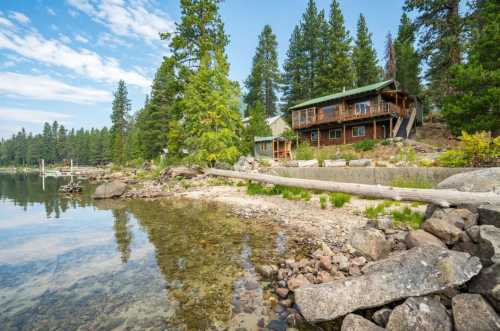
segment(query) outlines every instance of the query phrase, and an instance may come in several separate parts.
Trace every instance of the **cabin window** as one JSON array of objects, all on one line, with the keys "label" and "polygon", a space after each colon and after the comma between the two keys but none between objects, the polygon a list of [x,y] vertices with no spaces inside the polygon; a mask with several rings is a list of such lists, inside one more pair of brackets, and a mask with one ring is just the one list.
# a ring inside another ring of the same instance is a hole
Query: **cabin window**
[{"label": "cabin window", "polygon": [[306,122],[306,111],[304,110],[299,112],[299,123],[301,124],[305,124]]},{"label": "cabin window", "polygon": [[311,131],[311,141],[314,142],[318,141],[318,131]]},{"label": "cabin window", "polygon": [[334,114],[338,109],[338,105],[330,105],[332,106],[327,106],[322,108],[322,111],[325,117],[328,118],[333,118]]},{"label": "cabin window", "polygon": [[352,136],[355,137],[361,137],[365,136],[365,127],[363,126],[352,127]]},{"label": "cabin window", "polygon": [[267,150],[267,143],[260,143],[260,151],[262,152],[266,152]]},{"label": "cabin window", "polygon": [[330,129],[329,132],[329,139],[332,140],[341,138],[342,134],[342,129]]},{"label": "cabin window", "polygon": [[356,114],[367,114],[369,111],[370,106],[370,102],[368,101],[363,101],[365,102],[360,102],[355,104]]}]

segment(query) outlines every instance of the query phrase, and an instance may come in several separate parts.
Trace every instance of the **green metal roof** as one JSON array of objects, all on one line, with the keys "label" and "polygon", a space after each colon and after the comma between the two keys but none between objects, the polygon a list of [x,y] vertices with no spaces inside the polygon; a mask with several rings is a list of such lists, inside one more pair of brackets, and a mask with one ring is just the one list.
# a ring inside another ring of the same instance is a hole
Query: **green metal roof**
[{"label": "green metal roof", "polygon": [[389,80],[364,86],[329,95],[312,99],[301,103],[294,106],[289,109],[292,110],[308,106],[338,99],[340,99],[358,94],[367,93],[367,92],[379,90],[395,82],[393,79]]}]

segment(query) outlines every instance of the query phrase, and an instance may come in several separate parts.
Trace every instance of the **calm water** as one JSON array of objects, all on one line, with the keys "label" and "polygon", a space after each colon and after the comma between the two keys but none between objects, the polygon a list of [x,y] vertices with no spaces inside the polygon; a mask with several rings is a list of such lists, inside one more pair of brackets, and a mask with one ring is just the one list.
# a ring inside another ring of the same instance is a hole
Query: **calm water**
[{"label": "calm water", "polygon": [[86,184],[84,193],[78,198],[67,197],[56,192],[65,179],[46,178],[43,186],[41,177],[30,175],[0,175],[0,330],[168,330],[233,329],[243,326],[249,330],[256,329],[257,321],[263,317],[268,320],[268,308],[264,305],[267,293],[264,284],[258,284],[254,269],[255,263],[268,263],[280,258],[288,241],[287,251],[292,253],[291,240],[271,226],[251,221],[242,221],[228,215],[227,211],[217,206],[183,201],[103,201],[94,203],[88,196],[94,188]]}]

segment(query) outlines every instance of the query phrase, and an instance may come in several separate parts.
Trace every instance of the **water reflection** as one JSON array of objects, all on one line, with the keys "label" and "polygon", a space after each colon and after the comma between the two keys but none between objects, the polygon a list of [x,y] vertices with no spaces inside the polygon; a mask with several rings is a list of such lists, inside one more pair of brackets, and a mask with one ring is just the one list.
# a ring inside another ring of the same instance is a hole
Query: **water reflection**
[{"label": "water reflection", "polygon": [[[227,211],[215,205],[182,201],[129,201],[111,200],[91,202],[85,192],[78,202],[57,194],[57,188],[65,181],[52,178],[47,180],[44,194],[39,180],[30,176],[0,176],[0,323],[2,330],[101,329],[185,329],[190,330],[236,328],[245,324],[255,329],[257,319],[264,316],[263,293],[255,275],[254,264],[269,263],[277,259],[277,247],[282,253],[285,234],[277,235],[277,230],[271,225],[241,221],[228,215]],[[58,217],[58,222],[46,222],[49,217]]]}]

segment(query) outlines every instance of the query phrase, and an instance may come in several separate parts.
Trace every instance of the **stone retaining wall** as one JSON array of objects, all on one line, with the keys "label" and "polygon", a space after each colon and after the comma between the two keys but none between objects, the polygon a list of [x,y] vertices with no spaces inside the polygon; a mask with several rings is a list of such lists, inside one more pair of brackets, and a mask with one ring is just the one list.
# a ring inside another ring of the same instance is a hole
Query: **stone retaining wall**
[{"label": "stone retaining wall", "polygon": [[322,167],[308,168],[281,167],[271,169],[270,174],[287,177],[309,179],[315,179],[324,180],[365,184],[372,184],[389,185],[395,180],[399,179],[424,181],[435,185],[446,178],[458,173],[476,170],[473,168],[449,168],[439,167],[417,168],[395,168],[373,167],[360,168],[356,167],[338,167],[324,168]]}]

